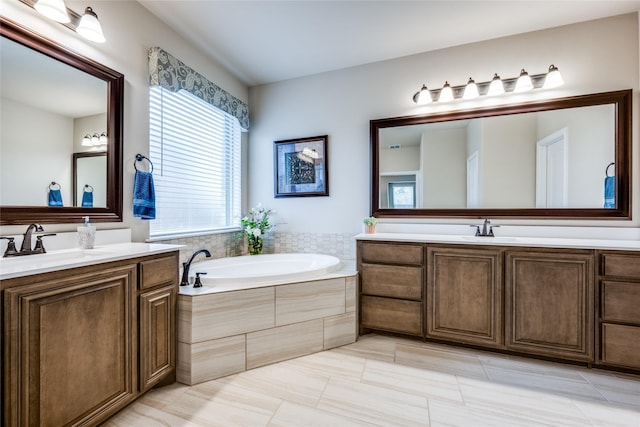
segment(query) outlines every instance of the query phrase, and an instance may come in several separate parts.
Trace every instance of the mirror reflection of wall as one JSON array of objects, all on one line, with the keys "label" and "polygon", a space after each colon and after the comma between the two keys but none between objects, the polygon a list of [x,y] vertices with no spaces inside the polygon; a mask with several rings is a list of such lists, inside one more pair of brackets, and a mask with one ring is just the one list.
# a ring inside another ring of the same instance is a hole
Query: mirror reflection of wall
[{"label": "mirror reflection of wall", "polygon": [[[53,181],[60,184],[64,206],[73,206],[72,153],[88,148],[80,146],[83,135],[89,131],[93,133],[107,130],[107,83],[89,74],[69,66],[10,40],[2,36],[0,48],[2,71],[0,75],[0,106],[2,113],[0,117],[0,206],[47,206],[48,185]],[[106,164],[103,170],[106,177]],[[106,193],[106,180],[103,188]]]},{"label": "mirror reflection of wall", "polygon": [[[380,174],[379,178],[380,208],[388,208],[387,184],[401,176],[422,177],[421,184],[416,186],[418,207],[434,209],[489,208],[507,209],[545,207],[602,208],[604,199],[603,186],[606,166],[615,159],[615,105],[602,105],[444,122],[385,128],[379,131]],[[566,134],[566,157],[549,157],[548,163],[563,158],[563,164],[541,169],[537,163],[539,142],[561,130]],[[541,205],[536,201],[539,182],[552,182],[556,185],[544,190],[550,193],[562,191],[564,196],[551,204]],[[540,181],[539,176],[543,169],[553,173],[546,181]]]},{"label": "mirror reflection of wall", "polygon": [[[107,160],[106,153],[74,153],[73,159],[74,167],[74,206],[86,207],[106,207],[106,174]],[[91,206],[87,204],[83,204],[83,199],[85,191],[90,193]]]}]

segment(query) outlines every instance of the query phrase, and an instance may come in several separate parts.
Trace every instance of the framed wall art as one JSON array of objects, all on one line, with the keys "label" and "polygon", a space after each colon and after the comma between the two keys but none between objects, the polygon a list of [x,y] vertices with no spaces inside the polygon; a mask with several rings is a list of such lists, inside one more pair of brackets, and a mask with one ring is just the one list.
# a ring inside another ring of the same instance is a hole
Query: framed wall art
[{"label": "framed wall art", "polygon": [[329,196],[328,177],[327,135],[313,137],[278,141],[274,141],[274,197]]}]

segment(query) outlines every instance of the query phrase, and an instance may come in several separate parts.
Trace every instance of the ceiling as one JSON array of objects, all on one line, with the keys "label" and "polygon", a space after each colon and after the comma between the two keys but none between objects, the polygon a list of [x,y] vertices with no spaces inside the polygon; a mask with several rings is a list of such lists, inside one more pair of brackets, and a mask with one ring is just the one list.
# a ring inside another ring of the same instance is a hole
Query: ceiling
[{"label": "ceiling", "polygon": [[138,0],[141,4],[249,86],[264,84],[380,61],[463,44],[622,14],[640,10],[640,0],[601,0],[593,1],[561,0],[552,1],[540,0],[463,1],[459,0],[391,1],[362,0],[342,1],[326,0],[262,1],[226,0]]}]

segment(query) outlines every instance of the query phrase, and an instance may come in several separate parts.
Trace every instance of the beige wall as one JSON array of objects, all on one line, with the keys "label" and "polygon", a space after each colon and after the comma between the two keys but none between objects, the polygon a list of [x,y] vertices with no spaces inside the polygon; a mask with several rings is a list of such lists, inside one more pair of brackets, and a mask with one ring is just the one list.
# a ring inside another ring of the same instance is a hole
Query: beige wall
[{"label": "beige wall", "polygon": [[[250,103],[253,119],[250,141],[250,205],[259,202],[278,211],[279,220],[285,223],[278,230],[285,232],[303,232],[312,224],[316,232],[360,232],[362,219],[369,214],[370,167],[369,160],[369,121],[373,119],[430,113],[452,108],[463,109],[498,103],[509,103],[626,89],[633,89],[633,111],[638,112],[639,77],[638,14],[625,15],[444,49],[392,60],[250,88]],[[273,169],[270,160],[273,140],[319,135],[329,134],[329,159],[330,197],[299,199],[273,199]],[[516,77],[523,66],[532,74],[544,72],[551,63],[557,64],[563,74],[565,85],[556,89],[508,95],[497,98],[418,106],[410,99],[423,83],[430,87],[438,87],[446,80],[453,84],[463,84],[471,76],[478,81],[488,81],[496,71],[504,77]],[[633,197],[633,221],[589,221],[529,220],[511,221],[515,224],[590,226],[640,226],[640,197]],[[633,115],[633,189],[640,188],[640,178],[638,114]],[[437,223],[457,221],[438,218],[421,221]]]},{"label": "beige wall", "polygon": [[[99,229],[131,227],[134,241],[142,241],[148,237],[148,223],[132,216],[132,206],[133,164],[136,153],[148,154],[148,67],[147,52],[150,47],[159,46],[171,53],[241,100],[248,101],[248,88],[242,82],[184,39],[135,1],[130,0],[118,1],[65,1],[68,7],[78,12],[90,5],[98,15],[108,42],[101,44],[92,43],[81,38],[64,26],[42,17],[35,11],[16,0],[7,1],[2,0],[2,15],[55,41],[71,50],[123,73],[125,77],[124,101],[123,206],[124,222],[118,223],[96,224]],[[76,231],[76,224],[46,225],[47,232]],[[0,226],[0,235],[23,233],[25,226]]]},{"label": "beige wall", "polygon": [[[85,41],[63,26],[45,19],[18,1],[3,1],[2,14],[75,51],[125,74],[124,161],[124,223],[97,224],[99,228],[132,227],[135,241],[144,240],[148,234],[148,224],[132,217],[131,208],[134,154],[148,152],[148,92],[147,49],[152,46],[161,46],[242,100],[249,100],[252,124],[249,137],[248,178],[249,205],[261,204],[278,211],[279,232],[306,232],[311,228],[318,233],[356,233],[362,230],[362,218],[369,214],[369,121],[373,119],[438,112],[446,108],[470,108],[486,105],[490,102],[508,103],[633,88],[634,113],[638,111],[640,72],[638,15],[633,14],[566,26],[445,49],[252,88],[248,89],[236,78],[182,38],[135,1],[68,1],[67,5],[78,12],[90,4],[98,14],[108,41],[101,45]],[[273,199],[273,140],[329,134],[329,163],[330,197]],[[507,77],[515,76],[523,66],[531,73],[542,73],[552,62],[562,70],[566,85],[553,90],[442,105],[416,106],[410,99],[423,83],[436,88],[446,80],[454,84],[463,84],[471,75],[478,81],[488,80],[496,71]],[[523,223],[551,225],[640,226],[640,196],[633,199],[633,221],[519,221]],[[640,172],[639,115],[633,114],[633,190],[640,188]],[[23,233],[24,226],[0,226],[0,234]],[[75,225],[48,225],[47,231],[75,231]],[[441,218],[425,222],[448,222]]]}]

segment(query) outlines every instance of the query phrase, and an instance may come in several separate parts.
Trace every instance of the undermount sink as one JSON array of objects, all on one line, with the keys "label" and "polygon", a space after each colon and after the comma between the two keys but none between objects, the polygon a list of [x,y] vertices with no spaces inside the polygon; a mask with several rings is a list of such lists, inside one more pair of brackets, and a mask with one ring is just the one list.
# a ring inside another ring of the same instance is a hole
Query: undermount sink
[{"label": "undermount sink", "polygon": [[462,240],[477,242],[492,243],[492,242],[497,243],[502,243],[517,242],[522,239],[515,237],[507,237],[497,236],[493,237],[483,236],[461,236]]}]

